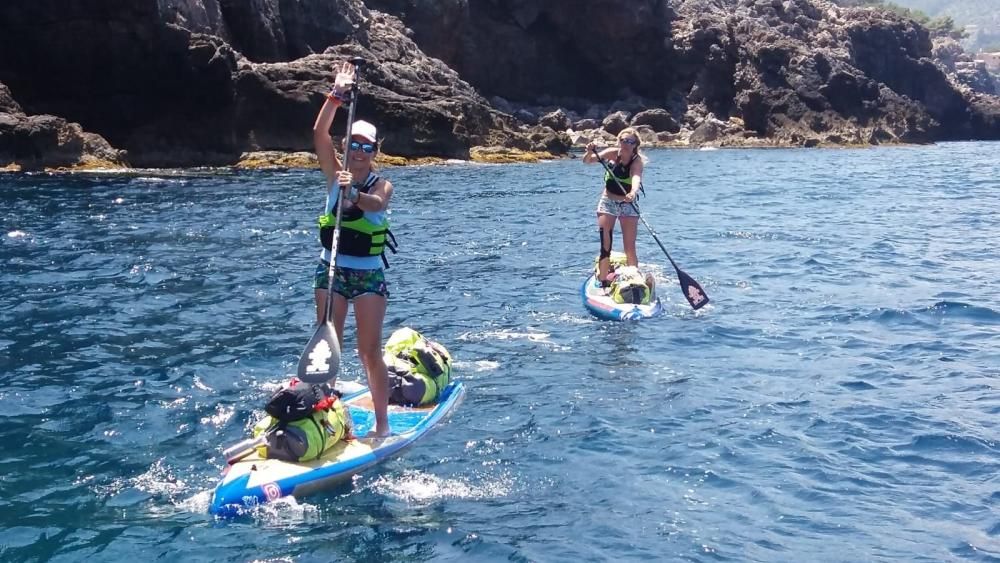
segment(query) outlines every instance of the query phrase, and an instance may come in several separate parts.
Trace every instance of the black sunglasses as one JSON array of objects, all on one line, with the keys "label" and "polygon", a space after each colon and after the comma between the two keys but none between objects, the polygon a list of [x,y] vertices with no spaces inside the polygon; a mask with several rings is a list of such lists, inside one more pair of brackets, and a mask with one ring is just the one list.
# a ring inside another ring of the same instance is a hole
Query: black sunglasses
[{"label": "black sunglasses", "polygon": [[353,140],[349,144],[350,150],[361,150],[369,154],[374,153],[377,148],[377,143],[361,143],[357,141]]}]

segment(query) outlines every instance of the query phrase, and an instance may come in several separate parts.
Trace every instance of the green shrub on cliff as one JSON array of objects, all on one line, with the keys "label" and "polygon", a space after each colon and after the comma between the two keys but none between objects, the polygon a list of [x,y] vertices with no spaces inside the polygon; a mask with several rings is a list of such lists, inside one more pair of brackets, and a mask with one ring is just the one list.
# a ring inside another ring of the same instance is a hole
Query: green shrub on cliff
[{"label": "green shrub on cliff", "polygon": [[957,27],[952,17],[948,16],[938,16],[940,17],[931,18],[926,23],[921,21],[934,35],[941,36],[947,36],[957,40],[961,40],[968,37],[968,33],[962,29]]},{"label": "green shrub on cliff", "polygon": [[947,36],[957,40],[965,39],[969,35],[961,28],[957,27],[954,20],[951,16],[941,15],[933,18],[922,11],[918,9],[905,7],[894,3],[881,0],[839,0],[838,4],[845,6],[862,7],[877,7],[897,14],[906,18],[911,19],[925,27],[935,36]]}]

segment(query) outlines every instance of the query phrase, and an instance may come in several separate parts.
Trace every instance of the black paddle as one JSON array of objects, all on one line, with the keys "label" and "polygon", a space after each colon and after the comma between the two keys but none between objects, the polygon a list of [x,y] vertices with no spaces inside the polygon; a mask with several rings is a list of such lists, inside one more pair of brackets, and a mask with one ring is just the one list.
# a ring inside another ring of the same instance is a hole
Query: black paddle
[{"label": "black paddle", "polygon": [[[706,293],[698,283],[686,273],[681,270],[673,260],[655,232],[646,221],[640,212],[638,207],[634,202],[630,202],[642,222],[666,256],[675,269],[682,292],[684,296],[694,310],[700,309],[709,302],[709,298]],[[611,178],[613,178],[623,192],[628,192],[621,183],[619,179],[615,176],[605,160],[600,155],[595,149],[593,152],[598,160]]]},{"label": "black paddle", "polygon": [[[339,370],[341,355],[341,349],[338,337],[331,321],[333,294],[333,282],[340,231],[341,216],[343,200],[338,201],[331,246],[331,257],[328,272],[328,290],[323,321],[319,325],[300,357],[297,368],[297,379],[307,383],[333,383]],[[349,93],[350,97],[343,160],[343,170],[347,170],[349,160],[351,131],[355,115],[360,67],[365,63],[362,58],[356,57],[351,60],[355,70],[354,83]],[[342,198],[342,191],[336,181],[331,188],[331,197],[335,188],[337,198]]]}]

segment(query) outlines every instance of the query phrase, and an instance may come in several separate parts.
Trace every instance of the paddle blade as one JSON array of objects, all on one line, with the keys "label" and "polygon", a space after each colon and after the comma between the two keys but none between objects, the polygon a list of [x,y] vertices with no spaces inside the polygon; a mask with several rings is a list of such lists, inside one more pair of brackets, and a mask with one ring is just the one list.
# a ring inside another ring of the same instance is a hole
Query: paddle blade
[{"label": "paddle blade", "polygon": [[692,278],[687,274],[679,269],[676,269],[679,281],[683,294],[693,309],[698,310],[709,302],[709,298],[700,285]]},{"label": "paddle blade", "polygon": [[312,384],[327,383],[333,383],[339,370],[341,351],[338,339],[333,327],[328,321],[320,325],[307,345],[299,359],[296,376],[301,381]]}]

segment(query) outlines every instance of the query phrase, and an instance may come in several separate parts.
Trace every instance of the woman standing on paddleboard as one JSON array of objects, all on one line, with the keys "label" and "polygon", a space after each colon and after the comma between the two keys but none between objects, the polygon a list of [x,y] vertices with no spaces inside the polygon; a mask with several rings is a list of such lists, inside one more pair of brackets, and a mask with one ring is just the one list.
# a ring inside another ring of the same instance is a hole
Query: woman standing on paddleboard
[{"label": "woman standing on paddleboard", "polygon": [[[385,248],[389,238],[387,211],[393,191],[392,183],[376,174],[373,162],[379,148],[376,126],[366,121],[354,121],[349,138],[341,150],[350,149],[346,170],[338,158],[330,132],[336,114],[354,84],[355,67],[346,61],[337,70],[334,85],[316,119],[313,130],[314,145],[319,162],[327,181],[327,203],[324,215],[320,218],[321,240],[324,246],[314,280],[317,321],[323,323],[328,292],[330,260],[334,260],[332,317],[338,340],[342,343],[348,306],[352,302],[357,326],[357,346],[360,360],[366,371],[376,419],[375,436],[387,436],[390,432],[387,414],[388,406],[388,384],[387,369],[382,357],[382,329],[389,295],[383,269]],[[335,256],[332,250],[337,204],[342,204],[340,230]]]},{"label": "woman standing on paddleboard", "polygon": [[[639,214],[631,204],[637,198],[646,157],[639,152],[640,142],[637,130],[628,127],[617,135],[618,145],[601,150],[599,156],[613,165],[610,174],[606,172],[604,189],[596,210],[600,241],[600,251],[598,265],[598,281],[607,286],[610,266],[609,261],[612,249],[613,233],[616,221],[620,222],[627,265],[638,266],[636,243],[639,219]],[[597,146],[592,142],[587,145],[583,161],[586,165],[598,162]]]}]

